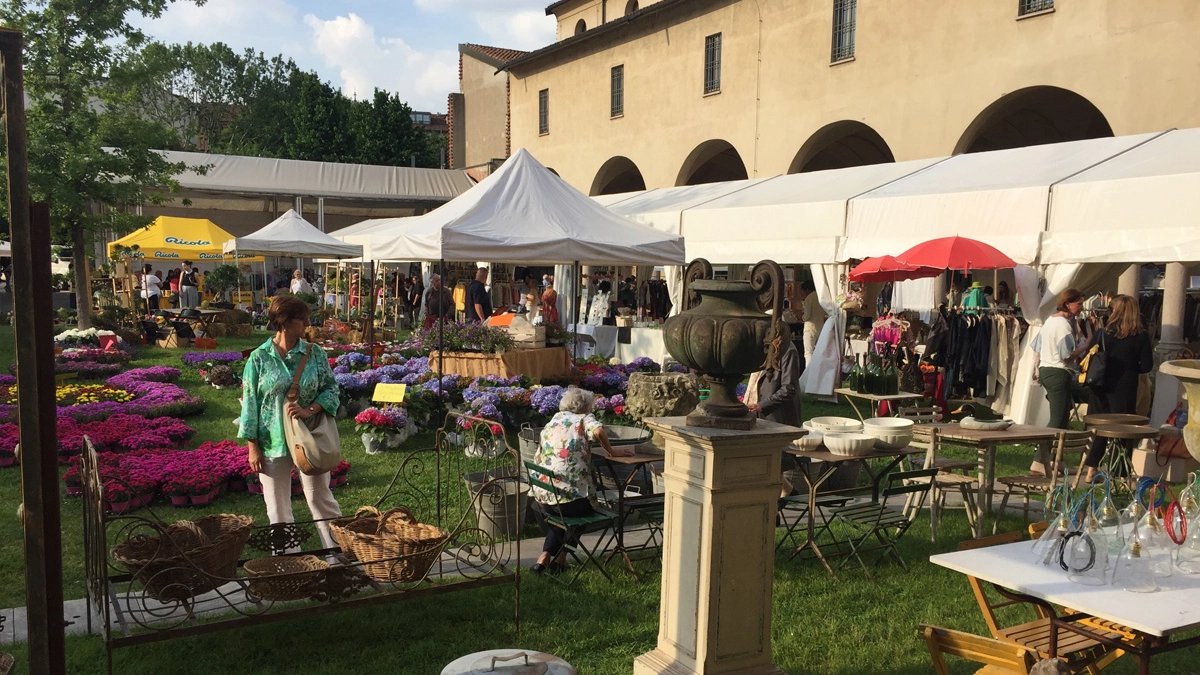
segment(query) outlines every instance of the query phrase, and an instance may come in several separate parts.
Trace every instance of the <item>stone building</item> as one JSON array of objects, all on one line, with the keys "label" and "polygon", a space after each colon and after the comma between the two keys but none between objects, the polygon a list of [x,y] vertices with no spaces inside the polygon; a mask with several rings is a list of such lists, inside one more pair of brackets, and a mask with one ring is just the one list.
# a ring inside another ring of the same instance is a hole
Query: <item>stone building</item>
[{"label": "stone building", "polygon": [[492,162],[497,165],[510,155],[512,150],[510,122],[510,74],[499,71],[509,62],[527,54],[521,51],[471,44],[459,44],[459,70],[460,92],[450,94],[448,106],[450,122],[449,143],[450,169],[485,168],[481,175],[473,175],[478,179],[490,172]]},{"label": "stone building", "polygon": [[[512,77],[490,86],[507,88],[510,101],[503,119],[512,121],[505,148],[525,147],[570,183],[590,195],[841,167],[1200,125],[1200,71],[1196,67],[1194,36],[1200,33],[1200,4],[1192,0],[976,0],[950,3],[922,0],[560,0],[546,9],[559,21],[556,43],[504,62]],[[464,57],[463,92],[471,85]],[[481,159],[467,151],[467,163]]]}]

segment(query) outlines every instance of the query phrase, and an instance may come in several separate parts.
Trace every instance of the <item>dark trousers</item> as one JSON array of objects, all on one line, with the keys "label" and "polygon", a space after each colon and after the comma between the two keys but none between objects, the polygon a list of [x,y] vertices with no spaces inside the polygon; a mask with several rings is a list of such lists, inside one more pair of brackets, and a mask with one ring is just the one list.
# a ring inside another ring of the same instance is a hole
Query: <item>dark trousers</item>
[{"label": "dark trousers", "polygon": [[1050,420],[1047,426],[1060,429],[1067,429],[1073,402],[1073,394],[1072,379],[1074,374],[1066,369],[1054,367],[1040,367],[1039,372],[1039,379],[1045,391],[1050,410]]},{"label": "dark trousers", "polygon": [[[586,498],[581,498],[573,501],[557,505],[550,505],[542,504],[541,507],[547,515],[556,515],[569,518],[589,516],[595,513],[590,501]],[[550,524],[548,521],[543,521],[543,528],[545,535],[544,552],[550,553],[552,557],[556,557],[566,544],[577,544],[573,537],[568,537],[566,531]]]}]

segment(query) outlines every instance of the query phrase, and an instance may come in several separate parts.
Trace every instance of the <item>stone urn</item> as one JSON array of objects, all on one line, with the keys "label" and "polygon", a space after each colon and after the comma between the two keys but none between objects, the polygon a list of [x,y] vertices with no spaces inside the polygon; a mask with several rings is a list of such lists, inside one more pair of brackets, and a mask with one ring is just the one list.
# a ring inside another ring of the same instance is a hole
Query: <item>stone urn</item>
[{"label": "stone urn", "polygon": [[[782,269],[773,261],[763,261],[754,267],[750,281],[725,281],[712,279],[712,268],[706,260],[698,259],[689,265],[685,278],[685,298],[689,309],[667,320],[663,329],[664,344],[677,361],[707,377],[711,395],[686,417],[688,425],[747,430],[754,428],[755,418],[736,395],[736,387],[746,375],[762,368],[765,357],[764,346],[773,323],[781,316],[784,290]],[[766,315],[765,309],[773,309],[773,315]]]},{"label": "stone urn", "polygon": [[1183,436],[1188,450],[1194,459],[1200,460],[1200,360],[1173,360],[1163,362],[1158,369],[1163,374],[1172,376],[1178,379],[1183,385],[1187,394],[1188,404],[1188,421],[1183,430]]}]

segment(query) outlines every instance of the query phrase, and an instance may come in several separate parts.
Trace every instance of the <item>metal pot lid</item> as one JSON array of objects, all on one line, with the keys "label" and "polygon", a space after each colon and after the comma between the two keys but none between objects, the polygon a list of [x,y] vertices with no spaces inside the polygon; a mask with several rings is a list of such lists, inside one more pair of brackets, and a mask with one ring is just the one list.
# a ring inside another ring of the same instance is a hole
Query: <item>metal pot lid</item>
[{"label": "metal pot lid", "polygon": [[555,656],[530,650],[510,649],[502,649],[480,652],[462,657],[451,663],[442,671],[442,675],[577,675],[576,670],[566,662]]}]

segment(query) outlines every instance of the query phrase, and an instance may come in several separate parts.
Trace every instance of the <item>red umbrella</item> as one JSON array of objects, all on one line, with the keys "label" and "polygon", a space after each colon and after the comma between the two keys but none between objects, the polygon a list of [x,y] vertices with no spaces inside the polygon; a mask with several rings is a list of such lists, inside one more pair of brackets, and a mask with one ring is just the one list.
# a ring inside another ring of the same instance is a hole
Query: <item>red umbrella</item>
[{"label": "red umbrella", "polygon": [[850,271],[848,280],[862,283],[891,282],[934,277],[942,273],[945,268],[924,267],[916,266],[898,262],[893,256],[881,256],[866,259]]},{"label": "red umbrella", "polygon": [[1017,267],[1017,263],[994,247],[979,241],[955,236],[932,240],[919,244],[896,256],[897,261],[914,266],[959,270],[991,270]]}]

